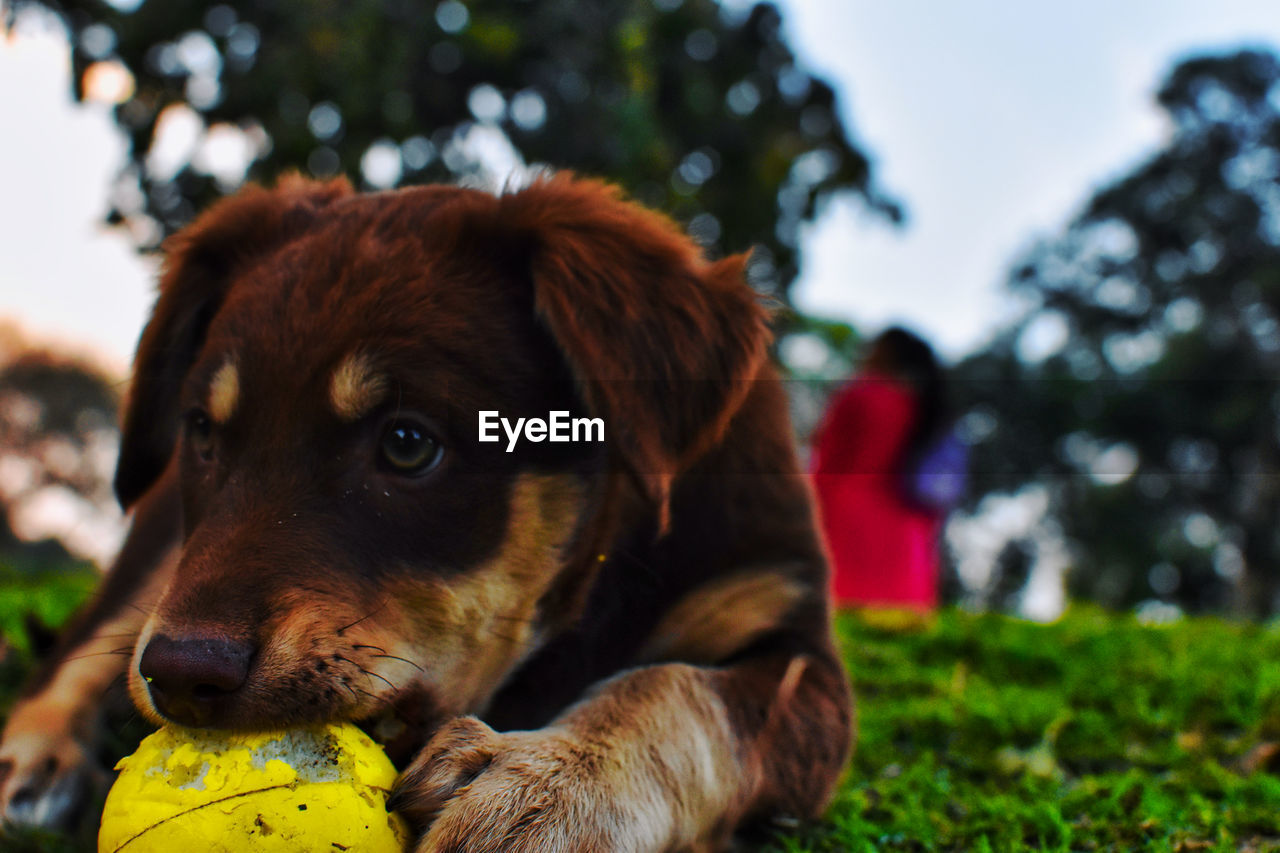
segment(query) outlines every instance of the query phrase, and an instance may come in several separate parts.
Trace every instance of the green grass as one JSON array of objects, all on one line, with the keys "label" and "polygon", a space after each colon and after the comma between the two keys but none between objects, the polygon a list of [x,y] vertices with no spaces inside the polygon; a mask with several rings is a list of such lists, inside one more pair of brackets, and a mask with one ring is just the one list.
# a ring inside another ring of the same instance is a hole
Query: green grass
[{"label": "green grass", "polygon": [[[843,614],[837,626],[858,694],[859,746],[826,820],[782,834],[766,848],[774,853],[881,850],[1280,850],[1280,778],[1268,772],[1245,772],[1244,760],[1257,745],[1280,740],[1280,627],[1201,618],[1162,627],[1144,627],[1130,617],[1078,606],[1057,624],[1044,626],[994,615],[974,615],[948,609],[928,630],[893,632],[874,628]],[[89,580],[83,574],[43,581],[19,575],[0,575],[0,626],[12,649],[0,671],[0,709],[7,709],[30,662],[21,625],[24,612],[35,608],[45,620],[58,622],[86,594]],[[68,851],[80,848],[47,836],[0,837],[0,850]]]},{"label": "green grass", "polygon": [[1280,627],[1197,618],[1162,627],[1141,626],[1131,617],[1078,606],[1057,624],[1042,626],[1000,616],[946,611],[932,628],[915,633],[886,633],[842,615],[838,628],[859,701],[859,748],[825,822],[776,842],[780,851],[943,850],[1229,850],[1280,849],[1280,779],[1268,772],[1245,773],[1242,760],[1258,745],[1280,737]]},{"label": "green grass", "polygon": [[31,650],[25,622],[32,617],[47,626],[62,625],[79,604],[88,597],[100,578],[100,574],[87,566],[62,571],[50,572],[21,572],[0,570],[0,635],[9,647],[27,658]]}]

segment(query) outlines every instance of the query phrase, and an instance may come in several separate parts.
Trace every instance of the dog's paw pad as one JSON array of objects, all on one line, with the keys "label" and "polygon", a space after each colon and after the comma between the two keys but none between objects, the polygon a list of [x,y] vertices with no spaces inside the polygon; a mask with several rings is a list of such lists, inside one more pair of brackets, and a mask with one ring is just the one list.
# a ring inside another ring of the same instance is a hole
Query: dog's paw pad
[{"label": "dog's paw pad", "polygon": [[0,759],[0,816],[5,824],[60,829],[69,827],[82,818],[85,804],[90,801],[96,789],[105,785],[108,776],[75,743],[56,745],[52,742],[20,744],[7,742],[5,752],[11,753]]}]

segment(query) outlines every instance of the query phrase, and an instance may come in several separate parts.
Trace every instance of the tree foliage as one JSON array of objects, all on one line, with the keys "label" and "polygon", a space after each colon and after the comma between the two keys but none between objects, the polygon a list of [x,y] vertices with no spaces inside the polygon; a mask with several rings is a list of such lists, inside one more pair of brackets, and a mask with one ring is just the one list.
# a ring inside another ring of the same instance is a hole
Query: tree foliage
[{"label": "tree foliage", "polygon": [[1034,306],[1025,319],[960,368],[961,386],[986,436],[976,457],[986,488],[1010,490],[1034,481],[1051,484],[1054,520],[1075,548],[1072,591],[1116,605],[1159,597],[1192,609],[1219,607],[1266,613],[1280,605],[1280,230],[1280,59],[1263,51],[1187,59],[1175,68],[1157,94],[1172,128],[1166,147],[1129,174],[1098,192],[1063,232],[1034,246],[1012,274],[1011,287]]},{"label": "tree foliage", "polygon": [[[135,89],[115,112],[130,141],[130,161],[114,199],[113,219],[126,221],[151,244],[189,220],[196,209],[240,183],[243,173],[216,165],[216,146],[251,148],[250,178],[267,181],[288,168],[323,176],[343,172],[373,187],[475,177],[484,145],[501,145],[498,129],[527,162],[572,169],[618,181],[639,199],[670,212],[715,253],[759,247],[749,273],[758,289],[784,296],[797,268],[797,230],[829,193],[849,190],[895,221],[900,210],[874,186],[868,156],[849,139],[831,85],[805,71],[783,39],[781,15],[771,5],[719,7],[713,0],[481,0],[426,2],[411,0],[153,0],[139,4],[125,0],[17,0],[47,6],[61,13],[71,32],[77,95],[83,96],[104,62],[120,62],[132,73]],[[194,114],[203,140],[173,162],[157,145],[159,128]]]},{"label": "tree foliage", "polygon": [[122,519],[109,485],[116,443],[117,389],[90,363],[29,345],[13,329],[0,325],[0,463],[6,475],[0,481],[0,576],[8,569],[36,570],[66,566],[89,557],[105,558],[118,539]]}]

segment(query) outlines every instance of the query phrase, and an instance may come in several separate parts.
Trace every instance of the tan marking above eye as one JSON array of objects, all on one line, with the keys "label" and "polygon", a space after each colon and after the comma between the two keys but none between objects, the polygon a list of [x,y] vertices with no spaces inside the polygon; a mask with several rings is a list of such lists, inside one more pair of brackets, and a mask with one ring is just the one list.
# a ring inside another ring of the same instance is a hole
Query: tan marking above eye
[{"label": "tan marking above eye", "polygon": [[228,360],[215,373],[210,384],[208,400],[208,411],[210,417],[215,423],[226,424],[234,414],[238,404],[240,386],[237,368],[233,360]]},{"label": "tan marking above eye", "polygon": [[332,374],[329,390],[329,401],[337,416],[346,421],[354,421],[366,414],[381,401],[388,389],[386,377],[375,372],[372,358],[367,353],[357,352],[345,357]]}]

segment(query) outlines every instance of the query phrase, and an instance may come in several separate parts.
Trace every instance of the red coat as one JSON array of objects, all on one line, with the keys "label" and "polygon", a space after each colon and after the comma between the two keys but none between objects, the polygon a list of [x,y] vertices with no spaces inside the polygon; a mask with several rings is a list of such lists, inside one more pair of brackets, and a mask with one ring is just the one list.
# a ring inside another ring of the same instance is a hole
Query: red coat
[{"label": "red coat", "polygon": [[933,610],[938,604],[939,557],[937,551],[938,517],[909,505],[904,498],[898,466],[916,414],[915,396],[907,386],[884,375],[868,374],[851,381],[831,402],[813,443],[812,469],[822,522],[832,560],[833,590],[838,605],[901,607],[923,611]]}]

